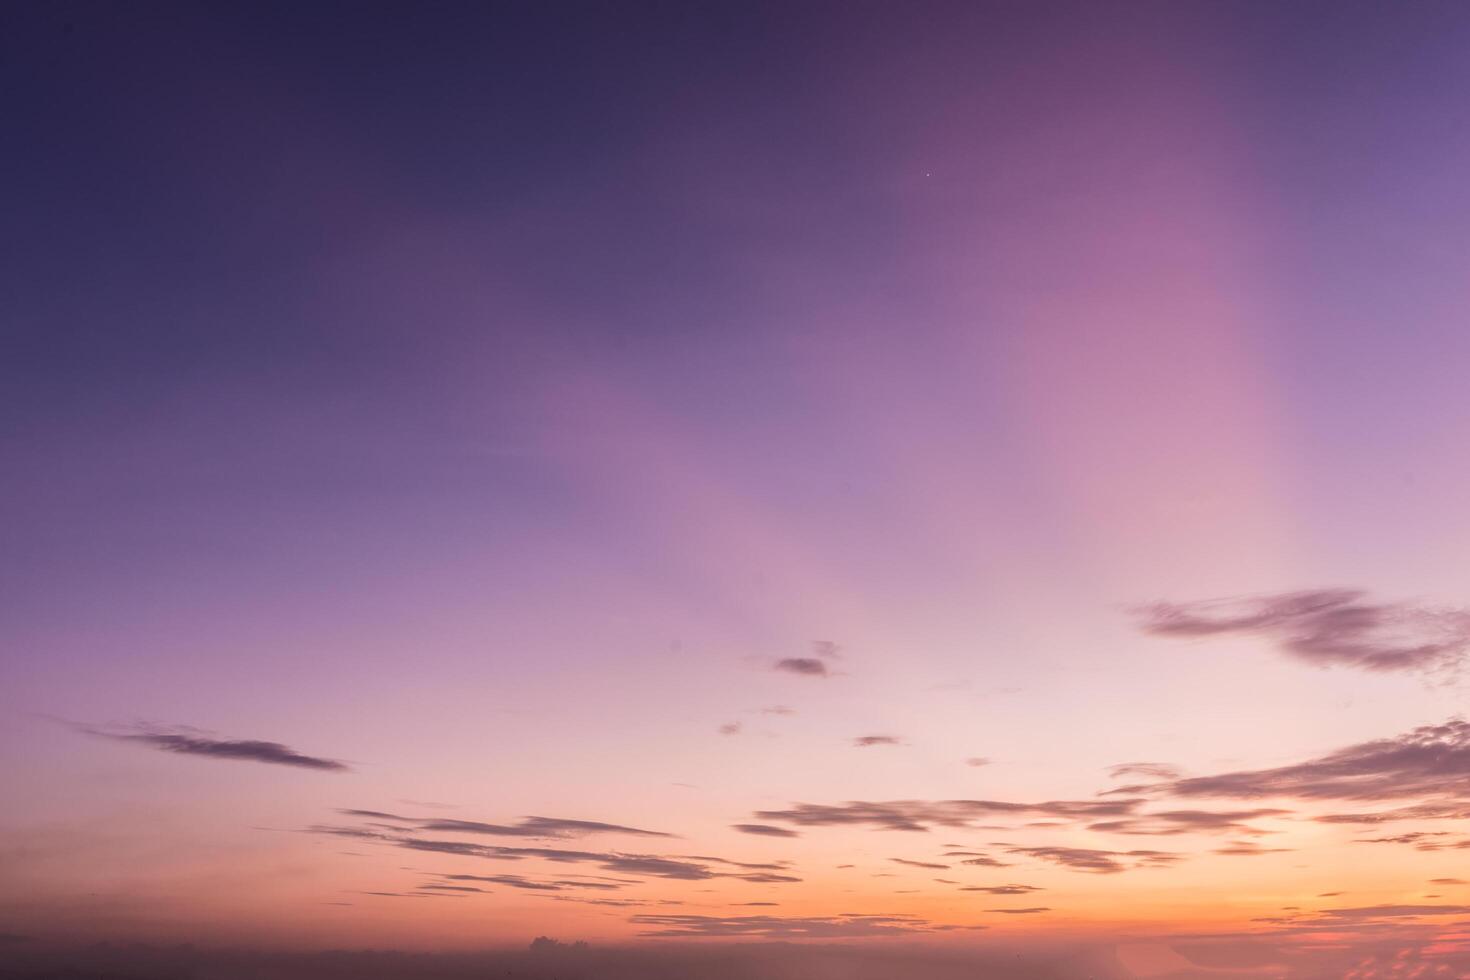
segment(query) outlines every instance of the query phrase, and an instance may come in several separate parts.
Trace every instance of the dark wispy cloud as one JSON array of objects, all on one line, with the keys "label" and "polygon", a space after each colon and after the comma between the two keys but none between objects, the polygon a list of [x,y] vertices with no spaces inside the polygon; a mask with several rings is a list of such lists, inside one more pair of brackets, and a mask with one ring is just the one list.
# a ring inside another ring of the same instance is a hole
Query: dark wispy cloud
[{"label": "dark wispy cloud", "polygon": [[783,827],[767,824],[742,823],[732,825],[732,828],[746,834],[761,836],[789,838],[800,837],[799,833]]},{"label": "dark wispy cloud", "polygon": [[806,676],[825,677],[830,675],[826,663],[818,658],[785,658],[775,661],[774,669],[785,672]]},{"label": "dark wispy cloud", "polygon": [[336,812],[349,816],[392,821],[421,830],[494,836],[565,839],[582,837],[594,834],[613,834],[657,838],[673,838],[678,835],[603,822],[535,816],[525,817],[513,824],[498,824],[443,818],[413,818],[379,811],[355,809],[342,809]]},{"label": "dark wispy cloud", "polygon": [[1372,838],[1359,838],[1356,843],[1384,843],[1410,845],[1426,850],[1439,849],[1442,838],[1449,834],[1444,831],[1424,831],[1422,832],[1411,832],[1395,835]]},{"label": "dark wispy cloud", "polygon": [[358,828],[318,825],[307,828],[307,832],[368,840],[416,851],[502,861],[538,859],[561,864],[591,864],[603,871],[643,878],[701,881],[719,878],[733,878],[755,883],[796,883],[800,877],[785,873],[789,866],[786,862],[759,863],[741,862],[703,855],[686,857],[535,847],[513,847],[409,836],[403,832],[389,832]]},{"label": "dark wispy cloud", "polygon": [[840,938],[922,932],[933,928],[929,921],[914,916],[848,914],[824,917],[782,917],[766,915],[730,916],[637,914],[628,920],[637,925],[653,927],[643,932],[643,936],[690,937],[750,936],[769,938]]},{"label": "dark wispy cloud", "polygon": [[1056,846],[1041,847],[1008,847],[1007,853],[1026,856],[1056,864],[1075,870],[1094,873],[1109,874],[1118,873],[1136,868],[1163,867],[1182,860],[1181,855],[1153,850],[1116,851]]},{"label": "dark wispy cloud", "polygon": [[834,642],[827,640],[815,640],[811,646],[812,656],[784,658],[778,660],[773,664],[776,670],[807,676],[826,677],[831,675],[826,661],[840,657],[840,646]]},{"label": "dark wispy cloud", "polygon": [[918,861],[899,858],[889,858],[892,862],[917,868],[947,870],[950,866],[945,864]]},{"label": "dark wispy cloud", "polygon": [[1113,793],[1154,791],[1180,797],[1218,797],[1241,798],[1284,797],[1312,800],[1373,801],[1470,794],[1470,725],[1458,719],[1419,728],[1398,736],[1353,745],[1304,762],[1286,766],[1172,780],[1144,786],[1123,787]]},{"label": "dark wispy cloud", "polygon": [[988,758],[975,756],[964,759],[965,765],[972,767],[983,767],[991,764],[992,760]]},{"label": "dark wispy cloud", "polygon": [[1345,666],[1378,671],[1438,669],[1460,665],[1470,647],[1470,613],[1457,609],[1439,609],[1402,602],[1369,602],[1364,591],[1352,589],[1323,589],[1182,603],[1156,602],[1136,609],[1143,631],[1158,635],[1193,637],[1235,634],[1265,635],[1285,654],[1317,666]]},{"label": "dark wispy cloud", "polygon": [[760,708],[759,712],[764,715],[789,716],[796,714],[795,710],[787,706],[781,705],[773,705]]},{"label": "dark wispy cloud", "polygon": [[977,892],[995,895],[1018,895],[1027,894],[1045,889],[1035,886],[1012,884],[995,886],[965,886],[958,890]]},{"label": "dark wispy cloud", "polygon": [[347,771],[351,768],[343,761],[303,754],[281,743],[261,740],[220,739],[208,737],[194,730],[154,730],[146,729],[113,730],[78,725],[78,730],[97,737],[147,746],[161,751],[207,758],[247,761],[325,771]]},{"label": "dark wispy cloud", "polygon": [[505,874],[489,875],[457,874],[445,874],[438,876],[444,881],[469,881],[500,884],[519,889],[537,891],[560,891],[568,889],[599,890],[617,890],[628,884],[636,883],[638,879],[624,879],[594,880],[570,878],[563,878],[548,880],[537,880],[518,875]]},{"label": "dark wispy cloud", "polygon": [[801,826],[867,826],[883,830],[926,831],[933,827],[964,828],[977,819],[1011,816],[1045,816],[1076,820],[1130,816],[1143,801],[1138,799],[1051,801],[1031,804],[982,800],[953,800],[931,801],[906,800],[874,802],[853,801],[832,805],[798,803],[788,809],[759,811],[754,814],[759,820],[789,823]]},{"label": "dark wispy cloud", "polygon": [[743,727],[742,723],[737,721],[721,724],[717,729],[719,734],[728,736],[740,734]]},{"label": "dark wispy cloud", "polygon": [[1113,778],[1141,777],[1146,778],[1164,780],[1176,779],[1182,777],[1182,771],[1171,764],[1146,762],[1136,762],[1116,765],[1109,768],[1108,773]]},{"label": "dark wispy cloud", "polygon": [[1052,910],[1047,907],[1027,907],[1025,908],[1004,908],[988,909],[987,912],[1009,914],[1035,914],[1048,912]]},{"label": "dark wispy cloud", "polygon": [[1167,836],[1194,833],[1265,833],[1243,821],[1285,815],[1291,811],[1271,808],[1256,809],[1228,811],[1178,810],[1142,814],[1117,820],[1094,822],[1087,827],[1091,830],[1121,834]]},{"label": "dark wispy cloud", "polygon": [[852,744],[858,748],[889,745],[899,745],[903,743],[899,737],[890,735],[868,735],[852,738]]}]

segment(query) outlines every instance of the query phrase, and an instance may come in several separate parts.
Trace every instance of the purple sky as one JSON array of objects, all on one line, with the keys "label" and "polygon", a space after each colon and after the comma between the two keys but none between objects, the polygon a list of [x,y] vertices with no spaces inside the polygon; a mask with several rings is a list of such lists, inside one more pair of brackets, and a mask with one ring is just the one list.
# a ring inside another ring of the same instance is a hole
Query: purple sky
[{"label": "purple sky", "polygon": [[[1178,967],[1158,938],[1211,931],[1304,948],[1386,935],[1423,957],[1458,955],[1466,896],[1440,851],[1470,844],[1470,733],[1460,727],[1470,533],[1469,277],[1470,9],[1455,3],[31,4],[0,28],[7,130],[0,412],[0,784],[18,790],[0,813],[0,931],[51,943],[107,939],[448,950],[522,944],[541,932],[610,943],[678,936],[906,940],[939,948],[1137,933],[1120,975],[1161,976]],[[1345,789],[1343,766],[1382,792]],[[1110,766],[1166,765],[1112,780]]]}]

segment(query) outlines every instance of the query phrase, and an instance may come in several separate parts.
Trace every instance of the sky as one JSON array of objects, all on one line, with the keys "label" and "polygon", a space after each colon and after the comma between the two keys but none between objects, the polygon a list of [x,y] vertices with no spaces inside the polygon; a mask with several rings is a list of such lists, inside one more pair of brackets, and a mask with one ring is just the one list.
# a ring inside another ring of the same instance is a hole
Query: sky
[{"label": "sky", "polygon": [[355,949],[463,958],[558,940],[524,956],[611,956],[639,977],[739,944],[742,977],[816,976],[810,956],[913,956],[913,976],[949,977],[977,962],[994,977],[1470,976],[1470,735],[1462,671],[1470,651],[1470,397],[1470,205],[1470,7],[1441,2],[795,3],[108,4],[62,0],[7,9],[0,44],[7,149],[0,160],[0,787],[0,939],[15,957],[116,942],[276,957]]}]

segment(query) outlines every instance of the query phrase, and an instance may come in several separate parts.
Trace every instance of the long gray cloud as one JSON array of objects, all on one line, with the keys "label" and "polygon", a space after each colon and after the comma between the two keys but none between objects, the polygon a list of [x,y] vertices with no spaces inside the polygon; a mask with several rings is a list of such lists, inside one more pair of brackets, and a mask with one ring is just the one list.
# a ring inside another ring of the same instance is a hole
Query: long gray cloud
[{"label": "long gray cloud", "polygon": [[1317,666],[1343,666],[1376,671],[1429,670],[1459,666],[1470,651],[1470,613],[1460,609],[1441,609],[1401,602],[1369,602],[1361,589],[1322,589],[1191,602],[1157,602],[1136,608],[1142,630],[1155,635],[1186,637],[1230,635],[1259,635],[1270,639],[1282,653]]},{"label": "long gray cloud", "polygon": [[513,824],[498,824],[443,818],[413,818],[380,811],[353,809],[342,809],[337,812],[351,816],[391,821],[422,830],[495,836],[567,839],[602,833],[657,838],[675,838],[674,834],[603,822],[536,816],[525,817]]},{"label": "long gray cloud", "polygon": [[1422,726],[1404,734],[1353,745],[1304,762],[1280,767],[1186,778],[1117,789],[1113,793],[1157,792],[1177,797],[1263,798],[1268,797],[1369,802],[1430,797],[1470,796],[1470,723],[1454,719],[1437,725]]},{"label": "long gray cloud", "polygon": [[113,740],[143,745],[167,752],[219,759],[248,761],[325,771],[347,771],[351,768],[343,761],[303,754],[281,743],[261,740],[242,740],[209,738],[195,732],[142,730],[138,731],[113,731],[99,728],[79,727],[84,733]]}]

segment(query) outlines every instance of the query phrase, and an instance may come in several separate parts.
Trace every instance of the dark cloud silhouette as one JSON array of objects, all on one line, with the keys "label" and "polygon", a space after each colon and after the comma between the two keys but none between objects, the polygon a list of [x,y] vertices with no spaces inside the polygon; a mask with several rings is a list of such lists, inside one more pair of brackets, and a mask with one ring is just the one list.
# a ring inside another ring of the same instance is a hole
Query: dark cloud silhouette
[{"label": "dark cloud silhouette", "polygon": [[735,829],[743,833],[760,836],[788,838],[800,837],[799,833],[786,828],[767,824],[759,824],[744,823],[731,825]]},{"label": "dark cloud silhouette", "polygon": [[1470,614],[1462,610],[1435,609],[1406,603],[1378,603],[1365,601],[1366,592],[1352,589],[1325,589],[1182,603],[1158,602],[1137,608],[1143,630],[1151,634],[1190,637],[1235,634],[1254,634],[1269,637],[1283,653],[1316,666],[1345,666],[1378,671],[1438,669],[1460,665],[1470,647]]},{"label": "dark cloud silhouette", "polygon": [[423,890],[432,890],[456,892],[489,893],[484,889],[472,886],[464,886],[437,884],[425,884],[418,887]]},{"label": "dark cloud silhouette", "polygon": [[925,862],[899,858],[889,858],[892,862],[914,867],[929,869],[934,869],[947,870],[950,866],[945,864]]},{"label": "dark cloud silhouette", "polygon": [[1289,797],[1298,799],[1364,801],[1470,794],[1470,724],[1457,719],[1437,725],[1423,726],[1400,736],[1357,744],[1302,763],[1275,768],[1180,779],[1144,786],[1125,787],[1113,793],[1153,791],[1180,797],[1229,797],[1238,798]]},{"label": "dark cloud silhouette", "polygon": [[971,757],[964,759],[965,765],[972,767],[981,767],[989,765],[993,762],[990,758],[978,757]]},{"label": "dark cloud silhouette", "polygon": [[1026,908],[1004,908],[988,909],[987,912],[1009,914],[1033,914],[1049,912],[1051,909],[1047,907],[1028,907]]},{"label": "dark cloud silhouette", "polygon": [[1007,853],[1031,857],[1080,871],[1104,874],[1118,873],[1136,868],[1163,867],[1181,860],[1181,856],[1173,853],[1148,850],[1115,851],[1056,846],[1041,847],[1009,847]]},{"label": "dark cloud silhouette", "polygon": [[896,736],[886,735],[869,735],[856,737],[852,739],[853,745],[857,747],[868,747],[884,745],[897,745],[902,744],[901,739]]},{"label": "dark cloud silhouette", "polygon": [[964,886],[958,890],[985,893],[995,895],[1020,895],[1045,890],[1037,886],[1010,884],[995,886]]},{"label": "dark cloud silhouette", "polygon": [[775,662],[774,666],[775,670],[806,676],[825,677],[829,675],[826,663],[820,659],[810,658],[784,658]]},{"label": "dark cloud silhouette", "polygon": [[98,737],[144,745],[166,752],[220,759],[248,761],[325,771],[349,771],[350,767],[342,761],[302,754],[281,743],[257,740],[238,740],[209,738],[192,731],[115,731],[80,726],[79,730]]},{"label": "dark cloud silhouette", "polygon": [[1098,822],[1088,825],[1090,830],[1123,834],[1167,836],[1192,833],[1264,833],[1243,821],[1265,817],[1286,815],[1291,811],[1269,808],[1229,811],[1178,810],[1154,812],[1116,820]]},{"label": "dark cloud silhouette", "polygon": [[741,733],[743,725],[739,722],[731,722],[722,724],[718,728],[718,733],[722,735],[735,735]]},{"label": "dark cloud silhouette", "polygon": [[1463,885],[1470,884],[1470,882],[1463,879],[1455,878],[1438,878],[1430,880],[1430,883],[1440,885]]},{"label": "dark cloud silhouette", "polygon": [[754,814],[759,820],[791,823],[800,826],[869,826],[882,830],[927,831],[933,826],[956,828],[970,827],[975,820],[1000,816],[1025,816],[1040,815],[1075,820],[1131,816],[1143,799],[1119,799],[1115,800],[1051,801],[1029,804],[981,800],[958,800],[928,801],[906,800],[877,802],[853,801],[835,805],[797,804],[788,809],[759,811]]}]

